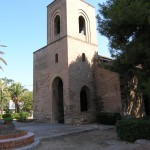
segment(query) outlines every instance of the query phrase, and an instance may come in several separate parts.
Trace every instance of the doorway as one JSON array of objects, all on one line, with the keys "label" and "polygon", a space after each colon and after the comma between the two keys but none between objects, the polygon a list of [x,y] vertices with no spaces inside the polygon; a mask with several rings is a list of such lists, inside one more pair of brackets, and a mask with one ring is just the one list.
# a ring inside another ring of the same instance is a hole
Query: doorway
[{"label": "doorway", "polygon": [[53,112],[55,117],[54,117],[57,122],[60,123],[64,123],[64,110],[63,95],[63,83],[61,78],[60,77],[56,77],[53,81],[52,85],[53,89],[53,104],[52,102],[53,107],[51,108],[53,108]]}]

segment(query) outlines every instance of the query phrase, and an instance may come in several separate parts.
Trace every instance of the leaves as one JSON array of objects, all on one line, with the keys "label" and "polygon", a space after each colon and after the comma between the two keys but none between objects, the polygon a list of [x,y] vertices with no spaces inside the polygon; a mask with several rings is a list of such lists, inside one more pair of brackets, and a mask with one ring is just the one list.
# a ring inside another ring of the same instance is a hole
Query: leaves
[{"label": "leaves", "polygon": [[[100,8],[99,11],[100,14],[97,16],[98,20],[98,29],[101,34],[106,36],[109,40],[110,51],[111,51],[113,56],[115,57],[119,55],[120,56],[125,50],[125,52],[129,50],[130,49],[134,50],[137,49],[139,43],[142,43],[138,41],[140,40],[141,41],[140,37],[145,35],[145,31],[149,32],[149,19],[150,13],[149,15],[150,2],[146,2],[142,0],[133,0],[135,1],[127,0],[108,0],[107,2],[102,5],[99,5]],[[140,49],[140,44],[139,47]]]},{"label": "leaves", "polygon": [[143,91],[149,91],[145,89],[149,86],[143,86],[145,82],[148,82],[150,75],[150,41],[149,43],[150,35],[150,1],[148,0],[107,0],[106,3],[100,4],[99,5],[99,14],[97,15],[98,25],[98,29],[101,34],[105,36],[109,39],[109,49],[112,57],[114,57],[114,61],[112,66],[111,69],[119,73],[123,76],[128,76],[126,81],[127,83],[131,80],[130,75],[131,71],[138,79],[138,90],[139,88],[142,93],[146,93]]},{"label": "leaves", "polygon": [[4,109],[5,107],[6,109],[7,104],[9,99],[8,88],[5,83],[5,82],[2,81],[4,80],[0,80],[0,110],[3,111]]},{"label": "leaves", "polygon": [[10,96],[14,103],[15,103],[16,111],[17,112],[19,112],[19,102],[22,95],[27,89],[23,89],[25,88],[19,83],[13,83],[9,88],[9,90]]},{"label": "leaves", "polygon": [[[0,61],[4,63],[6,65],[7,65],[6,61],[1,57],[0,56]],[[3,55],[5,53],[1,51],[0,50],[0,55]],[[1,45],[0,46],[1,47],[5,47],[7,46]],[[0,65],[0,69],[4,69],[1,67]]]},{"label": "leaves", "polygon": [[22,110],[27,112],[31,112],[33,109],[33,92],[27,91],[25,91],[21,97],[20,101],[24,103]]}]

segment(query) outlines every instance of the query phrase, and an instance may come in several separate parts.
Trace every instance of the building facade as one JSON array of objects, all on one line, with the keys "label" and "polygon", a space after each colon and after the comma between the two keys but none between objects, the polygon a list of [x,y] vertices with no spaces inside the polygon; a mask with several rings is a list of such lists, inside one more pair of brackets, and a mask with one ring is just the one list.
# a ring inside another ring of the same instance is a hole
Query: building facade
[{"label": "building facade", "polygon": [[[34,119],[38,121],[47,121],[53,123],[67,123],[78,124],[87,123],[95,121],[96,117],[95,112],[95,103],[94,99],[97,97],[101,97],[103,99],[104,105],[103,111],[108,111],[112,112],[120,110],[121,106],[120,90],[119,83],[119,78],[118,74],[107,71],[94,65],[94,60],[97,56],[98,48],[96,31],[96,27],[95,8],[89,4],[82,0],[55,0],[47,6],[47,45],[44,47],[34,52],[34,67],[33,74],[34,90],[33,88],[34,96]],[[105,74],[107,75],[108,79],[105,79]],[[109,98],[112,98],[110,103]],[[108,107],[110,104],[110,109]]]}]

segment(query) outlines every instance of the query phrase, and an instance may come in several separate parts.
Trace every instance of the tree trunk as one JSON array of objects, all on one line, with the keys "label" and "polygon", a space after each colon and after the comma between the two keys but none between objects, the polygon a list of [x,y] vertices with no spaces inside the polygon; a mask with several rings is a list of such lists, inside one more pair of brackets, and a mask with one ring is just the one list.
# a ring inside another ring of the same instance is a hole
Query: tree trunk
[{"label": "tree trunk", "polygon": [[15,113],[19,113],[20,109],[17,101],[15,104]]}]

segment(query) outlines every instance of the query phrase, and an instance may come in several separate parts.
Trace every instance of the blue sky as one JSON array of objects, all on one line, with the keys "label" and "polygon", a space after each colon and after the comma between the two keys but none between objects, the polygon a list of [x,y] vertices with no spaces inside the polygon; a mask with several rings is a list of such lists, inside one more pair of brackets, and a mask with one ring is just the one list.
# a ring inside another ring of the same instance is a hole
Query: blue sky
[{"label": "blue sky", "polygon": [[[0,78],[6,77],[20,83],[30,90],[32,90],[33,80],[33,52],[37,50],[46,45],[47,31],[47,5],[53,1],[51,0],[1,0],[0,5],[0,45],[2,44],[8,46],[5,48],[0,47],[1,52],[2,51],[6,53],[2,57],[7,63],[7,67],[1,63],[0,64],[3,67],[4,71],[0,71]],[[99,54],[105,56],[110,57],[110,55],[107,47],[108,43],[107,39],[98,33]],[[98,4],[107,1],[105,0],[84,0],[96,8],[96,14],[98,9]]]}]

